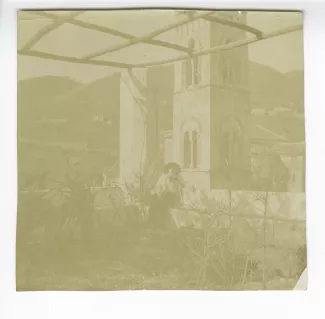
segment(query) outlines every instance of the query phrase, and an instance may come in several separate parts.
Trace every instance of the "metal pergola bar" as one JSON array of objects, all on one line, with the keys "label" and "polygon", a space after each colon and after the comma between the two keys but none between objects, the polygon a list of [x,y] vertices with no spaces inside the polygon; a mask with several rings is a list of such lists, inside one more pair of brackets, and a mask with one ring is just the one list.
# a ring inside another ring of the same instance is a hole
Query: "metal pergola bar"
[{"label": "metal pergola bar", "polygon": [[[300,24],[270,32],[264,32],[242,23],[235,21],[230,21],[221,17],[212,16],[216,11],[194,13],[164,27],[149,33],[144,36],[136,37],[110,28],[74,19],[87,11],[78,11],[62,17],[50,12],[38,11],[29,11],[36,15],[45,17],[53,20],[53,23],[39,30],[35,35],[22,49],[18,50],[18,54],[59,61],[84,64],[128,69],[137,68],[143,68],[171,63],[188,59],[192,57],[215,53],[220,51],[229,50],[274,37],[300,30],[304,27]],[[45,36],[65,23],[73,24],[80,27],[121,37],[128,40],[129,42],[97,51],[80,58],[47,53],[39,51],[32,50],[32,47]],[[254,36],[223,45],[195,52],[178,44],[175,44],[164,41],[153,39],[154,37],[198,19],[204,19],[211,22],[230,26],[254,34]],[[104,54],[117,51],[140,43],[145,43],[164,47],[182,52],[187,54],[177,57],[153,62],[134,64],[92,59]]]}]

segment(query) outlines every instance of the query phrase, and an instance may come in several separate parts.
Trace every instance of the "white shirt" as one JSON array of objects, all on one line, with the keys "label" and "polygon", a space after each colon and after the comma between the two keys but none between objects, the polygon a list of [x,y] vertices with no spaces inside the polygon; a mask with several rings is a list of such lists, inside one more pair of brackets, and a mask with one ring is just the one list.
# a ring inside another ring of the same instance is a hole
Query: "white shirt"
[{"label": "white shirt", "polygon": [[170,192],[175,193],[179,196],[181,196],[181,192],[183,185],[183,181],[180,175],[173,179],[171,179],[171,175],[169,174],[163,174],[159,179],[153,191],[153,193],[158,194],[156,195],[160,196],[165,192]]}]

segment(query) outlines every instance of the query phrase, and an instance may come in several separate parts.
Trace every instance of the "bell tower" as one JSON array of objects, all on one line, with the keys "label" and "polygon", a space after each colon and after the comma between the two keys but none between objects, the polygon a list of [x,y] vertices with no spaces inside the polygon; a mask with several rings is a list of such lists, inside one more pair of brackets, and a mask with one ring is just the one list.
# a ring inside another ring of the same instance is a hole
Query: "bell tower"
[{"label": "bell tower", "polygon": [[[210,159],[211,163],[210,170],[210,174],[211,188],[222,188],[229,187],[230,182],[233,189],[245,189],[249,187],[250,173],[250,140],[249,136],[250,110],[249,83],[249,67],[248,46],[243,46],[237,48],[216,52],[209,57],[210,61],[210,84],[211,88],[210,105],[210,130],[211,146]],[[210,43],[211,47],[220,46],[244,39],[246,35],[245,31],[240,29],[221,24],[211,23],[210,28]],[[231,21],[246,24],[246,13],[234,11],[218,13],[218,17]]]},{"label": "bell tower", "polygon": [[[201,188],[225,188],[227,184],[225,180],[229,171],[239,179],[231,185],[235,188],[243,188],[241,176],[249,169],[250,161],[249,140],[246,127],[249,114],[248,71],[248,53],[247,46],[195,57],[191,57],[187,60],[175,63],[174,107],[173,112],[173,159],[181,165],[185,179]],[[245,23],[246,19],[245,13],[234,11],[228,12],[217,12],[204,18],[188,23],[177,30],[178,43],[195,52],[233,42],[242,39],[246,36],[245,31],[213,21],[214,16],[225,20]]]}]

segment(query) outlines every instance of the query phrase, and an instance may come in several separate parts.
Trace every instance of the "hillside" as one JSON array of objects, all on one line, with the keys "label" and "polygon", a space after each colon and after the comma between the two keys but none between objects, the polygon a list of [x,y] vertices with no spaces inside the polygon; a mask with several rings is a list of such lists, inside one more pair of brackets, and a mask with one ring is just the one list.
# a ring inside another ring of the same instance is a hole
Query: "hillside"
[{"label": "hillside", "polygon": [[49,107],[51,102],[57,97],[77,87],[79,83],[69,78],[65,77],[47,76],[42,77],[38,77],[18,82],[18,115],[26,120],[26,117],[34,120],[42,118],[45,114],[52,111]]},{"label": "hillside", "polygon": [[[19,135],[30,138],[41,138],[37,132],[33,133],[39,125],[43,125],[41,136],[51,129],[51,126],[56,126],[60,124],[59,122],[55,125],[46,121],[47,120],[61,119],[69,122],[68,128],[80,126],[81,134],[86,132],[81,126],[93,119],[94,116],[104,116],[105,120],[110,120],[110,116],[115,118],[114,125],[118,122],[119,113],[117,105],[119,104],[119,82],[117,78],[113,76],[98,80],[87,85],[83,85],[68,78],[51,76],[45,76],[22,81],[18,82],[18,119]],[[58,133],[57,127],[54,132]]]},{"label": "hillside", "polygon": [[[19,132],[22,136],[31,124],[45,117],[50,118],[68,118],[73,122],[96,116],[104,116],[104,120],[109,120],[114,119],[111,124],[115,127],[119,119],[118,107],[115,106],[119,104],[118,73],[117,74],[98,80],[86,85],[81,84],[68,78],[62,77],[48,76],[19,81],[18,88]],[[304,86],[303,71],[296,71],[283,74],[269,67],[254,62],[250,62],[250,76],[251,108],[255,108],[269,110],[283,106],[287,106],[293,103],[295,109],[302,113],[303,111]],[[149,78],[162,79],[159,83],[151,83],[151,87],[156,91],[161,88],[161,92],[162,96],[166,96],[167,85],[164,89],[161,84],[166,83],[166,76],[173,76],[172,73],[162,75],[161,73],[159,77],[151,77],[151,73],[158,72],[153,70],[148,74]],[[170,110],[164,116],[171,117]],[[171,124],[165,119],[165,124],[169,127]]]},{"label": "hillside", "polygon": [[[18,155],[19,171],[40,170],[40,164],[36,164],[35,156],[40,158],[48,173],[60,179],[65,166],[60,149],[82,147],[86,144],[92,150],[89,154],[89,165],[95,166],[90,170],[99,174],[104,166],[113,164],[117,161],[119,150],[119,126],[119,81],[117,76],[112,76],[84,85],[67,78],[59,77],[42,77],[18,82],[18,132],[20,137],[25,142],[18,145]],[[24,174],[20,174],[20,182],[24,178]],[[116,170],[112,170],[112,175],[116,174]]]},{"label": "hillside", "polygon": [[[269,67],[251,61],[249,70],[250,75],[251,107],[256,108],[270,109],[293,102],[298,104],[303,102],[304,94],[304,76],[303,71],[295,71],[283,74]],[[76,88],[80,84],[77,82],[65,77],[47,76],[20,81],[18,87],[18,102],[20,115],[21,114],[39,117],[41,113],[49,111],[46,107],[54,98]],[[110,77],[95,81],[89,85],[83,86],[89,88],[91,87],[90,91],[95,92],[102,91],[104,86]],[[28,113],[24,108],[28,104]]]},{"label": "hillside", "polygon": [[292,101],[296,107],[303,110],[304,88],[304,75],[302,71],[296,71],[284,74],[281,73],[271,68],[254,62],[250,62],[250,80],[251,102],[251,107],[254,108],[270,109],[287,105]]}]

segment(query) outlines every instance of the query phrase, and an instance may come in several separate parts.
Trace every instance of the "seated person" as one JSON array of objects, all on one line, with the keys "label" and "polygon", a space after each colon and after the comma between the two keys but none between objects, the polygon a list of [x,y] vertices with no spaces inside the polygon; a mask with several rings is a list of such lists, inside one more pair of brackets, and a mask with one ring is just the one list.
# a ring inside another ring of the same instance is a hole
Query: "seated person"
[{"label": "seated person", "polygon": [[164,172],[158,181],[152,193],[152,197],[149,214],[150,219],[156,226],[160,225],[164,225],[168,222],[170,209],[180,207],[182,202],[183,196],[182,192],[184,187],[184,182],[180,175],[181,170],[179,165],[175,163],[170,163],[165,165]]}]

